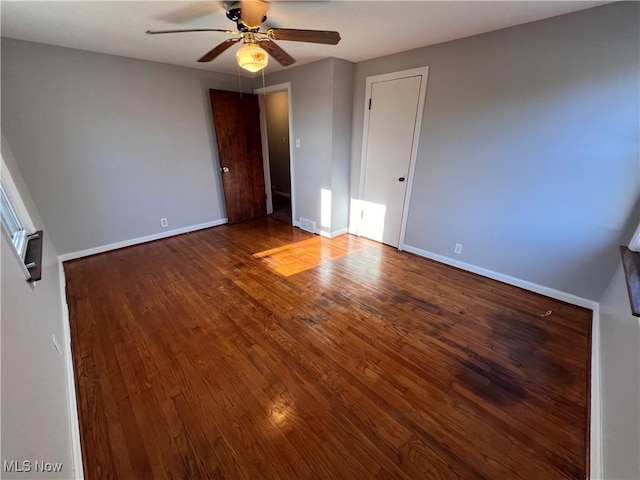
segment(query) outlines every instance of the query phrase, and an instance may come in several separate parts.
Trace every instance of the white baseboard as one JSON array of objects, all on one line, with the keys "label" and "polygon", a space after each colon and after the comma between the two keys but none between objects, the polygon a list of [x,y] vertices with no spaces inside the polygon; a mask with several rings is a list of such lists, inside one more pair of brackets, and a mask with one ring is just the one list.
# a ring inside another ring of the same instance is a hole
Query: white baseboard
[{"label": "white baseboard", "polygon": [[73,363],[71,345],[69,315],[66,297],[66,279],[62,262],[58,260],[60,291],[62,310],[63,334],[64,347],[63,347],[65,368],[66,372],[69,424],[71,445],[72,465],[72,478],[79,480],[84,480],[84,475],[82,453],[80,439],[80,433],[76,394]]},{"label": "white baseboard", "polygon": [[520,279],[479,267],[474,265],[459,261],[405,244],[402,249],[408,252],[474,273],[537,293],[578,306],[594,310],[598,307],[598,302],[580,297],[569,293],[557,290]]},{"label": "white baseboard", "polygon": [[[316,228],[314,233],[323,237],[331,239],[344,234],[349,233],[347,228],[342,229],[330,232],[327,232],[320,229]],[[300,226],[300,222],[295,220],[292,223],[294,227],[301,228]]]},{"label": "white baseboard", "polygon": [[228,218],[213,221],[172,230],[151,235],[114,243],[80,251],[63,254],[57,257],[62,262],[75,259],[97,254],[126,247],[144,243],[160,239],[204,229],[228,223]]},{"label": "white baseboard", "polygon": [[604,475],[603,464],[602,412],[601,368],[600,347],[600,310],[598,305],[593,312],[592,332],[591,373],[590,426],[590,474],[589,478],[592,480],[603,480]]},{"label": "white baseboard", "polygon": [[336,230],[337,231],[328,232],[318,229],[317,228],[315,233],[323,237],[331,239],[336,237],[347,233],[347,229],[345,227],[344,229]]},{"label": "white baseboard", "polygon": [[273,195],[278,196],[289,199],[291,198],[291,195],[287,193],[278,191],[277,190],[273,190]]}]

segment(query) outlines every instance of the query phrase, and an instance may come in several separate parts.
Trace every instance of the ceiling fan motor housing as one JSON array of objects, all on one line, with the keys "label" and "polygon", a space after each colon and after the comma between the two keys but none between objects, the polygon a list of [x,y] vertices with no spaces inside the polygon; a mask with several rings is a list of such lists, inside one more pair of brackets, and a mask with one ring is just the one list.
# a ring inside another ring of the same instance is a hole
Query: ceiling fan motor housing
[{"label": "ceiling fan motor housing", "polygon": [[[241,9],[240,2],[232,2],[229,6],[226,12],[227,18],[236,23],[238,30],[242,32],[246,32],[250,30],[250,28],[242,22],[241,15]],[[265,14],[260,22],[263,23],[268,18]],[[256,26],[253,30],[257,30]]]}]

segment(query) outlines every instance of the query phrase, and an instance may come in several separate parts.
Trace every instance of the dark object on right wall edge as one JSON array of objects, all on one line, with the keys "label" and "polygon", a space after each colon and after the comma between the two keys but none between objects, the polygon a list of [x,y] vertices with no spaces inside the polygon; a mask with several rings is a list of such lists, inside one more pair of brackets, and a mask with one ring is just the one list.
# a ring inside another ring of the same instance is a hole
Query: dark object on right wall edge
[{"label": "dark object on right wall edge", "polygon": [[631,308],[632,315],[640,318],[640,253],[631,250],[625,246],[620,246],[620,250],[627,286]]},{"label": "dark object on right wall edge", "polygon": [[43,243],[43,231],[40,230],[27,237],[27,244],[24,262],[27,269],[30,275],[28,282],[32,283],[41,280],[42,276],[42,265]]}]

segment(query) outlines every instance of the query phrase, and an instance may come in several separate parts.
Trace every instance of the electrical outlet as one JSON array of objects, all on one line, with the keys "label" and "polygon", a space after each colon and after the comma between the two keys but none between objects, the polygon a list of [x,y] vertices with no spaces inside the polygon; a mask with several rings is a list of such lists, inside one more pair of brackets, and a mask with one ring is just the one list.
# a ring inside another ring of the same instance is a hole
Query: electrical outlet
[{"label": "electrical outlet", "polygon": [[168,227],[168,222],[167,218],[161,218],[160,220],[162,228],[163,227]]},{"label": "electrical outlet", "polygon": [[55,334],[53,334],[52,337],[52,342],[54,346],[57,351],[61,356],[63,355],[61,347],[57,340],[55,336]]},{"label": "electrical outlet", "polygon": [[299,138],[296,138],[295,143],[296,148],[300,148],[301,147],[301,143]]},{"label": "electrical outlet", "polygon": [[463,245],[458,243],[456,245],[455,243],[454,253],[457,254],[461,254],[462,252]]}]

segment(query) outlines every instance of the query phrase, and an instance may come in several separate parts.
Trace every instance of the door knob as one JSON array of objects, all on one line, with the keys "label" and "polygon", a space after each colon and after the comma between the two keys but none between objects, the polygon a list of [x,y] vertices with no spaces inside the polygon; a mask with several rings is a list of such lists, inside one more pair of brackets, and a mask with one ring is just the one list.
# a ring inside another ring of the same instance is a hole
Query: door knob
[{"label": "door knob", "polygon": [[221,166],[221,172],[224,173],[229,173],[229,168],[227,166],[223,166],[222,168]]},{"label": "door knob", "polygon": [[405,177],[399,177],[398,180],[399,182],[403,182],[405,181]]}]

